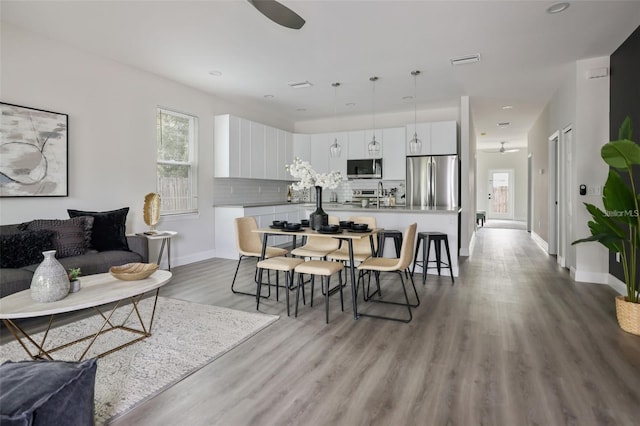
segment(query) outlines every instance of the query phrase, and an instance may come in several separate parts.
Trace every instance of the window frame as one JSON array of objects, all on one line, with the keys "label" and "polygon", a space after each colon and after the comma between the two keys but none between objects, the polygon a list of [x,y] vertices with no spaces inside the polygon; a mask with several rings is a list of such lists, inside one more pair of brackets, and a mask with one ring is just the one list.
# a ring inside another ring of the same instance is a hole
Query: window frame
[{"label": "window frame", "polygon": [[[161,207],[160,216],[168,217],[177,215],[199,213],[198,192],[198,148],[198,133],[199,117],[195,115],[182,112],[166,107],[158,106],[156,109],[156,190],[160,195],[162,200],[162,194],[158,186],[159,181],[158,166],[164,165],[173,166],[188,166],[188,175],[189,189],[191,193],[190,208],[179,210],[164,210],[161,202]],[[160,145],[162,141],[161,130],[158,132],[157,122],[162,120],[161,114],[171,115],[189,120],[188,151],[188,161],[162,160],[159,157],[159,153]]]}]

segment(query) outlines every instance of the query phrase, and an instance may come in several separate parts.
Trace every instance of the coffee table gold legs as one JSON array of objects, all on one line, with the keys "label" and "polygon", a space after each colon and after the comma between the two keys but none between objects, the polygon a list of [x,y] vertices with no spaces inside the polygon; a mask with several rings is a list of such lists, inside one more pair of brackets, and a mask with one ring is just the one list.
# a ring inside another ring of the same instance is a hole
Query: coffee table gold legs
[{"label": "coffee table gold legs", "polygon": [[[99,336],[113,330],[121,330],[130,332],[139,335],[139,336],[116,347],[101,353],[96,357],[102,357],[133,344],[150,336],[158,300],[159,289],[156,289],[152,310],[147,328],[144,322],[138,306],[144,295],[135,296],[130,299],[132,306],[131,310],[120,325],[115,325],[110,321],[113,315],[125,299],[118,301],[106,316],[98,307],[93,307],[102,317],[104,321],[96,332],[81,338],[50,349],[44,349],[46,341],[53,323],[54,315],[51,316],[49,320],[41,342],[36,342],[29,334],[13,321],[9,319],[2,319],[3,323],[32,359],[44,359],[53,360],[52,353],[90,339],[90,342],[77,360],[82,361]],[[134,311],[135,312],[141,329],[132,328],[124,325],[129,319]],[[28,347],[27,342],[37,349],[38,353],[34,354]]]}]

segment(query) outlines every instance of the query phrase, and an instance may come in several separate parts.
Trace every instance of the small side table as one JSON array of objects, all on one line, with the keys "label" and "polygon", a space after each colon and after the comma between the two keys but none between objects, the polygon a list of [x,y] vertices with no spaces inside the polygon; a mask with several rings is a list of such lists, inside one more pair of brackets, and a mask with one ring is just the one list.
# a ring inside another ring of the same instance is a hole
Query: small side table
[{"label": "small side table", "polygon": [[162,241],[158,257],[157,264],[160,265],[161,261],[164,252],[165,244],[167,248],[167,255],[168,269],[170,272],[171,268],[170,258],[171,256],[171,242],[172,238],[178,234],[176,231],[155,231],[155,233],[145,232],[136,234],[146,237],[149,240],[162,240]]}]

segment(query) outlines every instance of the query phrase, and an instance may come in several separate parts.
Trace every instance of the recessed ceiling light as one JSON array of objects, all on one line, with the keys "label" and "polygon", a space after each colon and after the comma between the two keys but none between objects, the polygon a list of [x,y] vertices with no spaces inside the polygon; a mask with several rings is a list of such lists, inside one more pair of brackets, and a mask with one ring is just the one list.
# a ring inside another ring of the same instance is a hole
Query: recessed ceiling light
[{"label": "recessed ceiling light", "polygon": [[454,65],[460,65],[474,63],[479,62],[480,58],[480,54],[470,54],[472,55],[468,55],[452,58],[450,60],[451,64]]},{"label": "recessed ceiling light", "polygon": [[210,73],[209,74],[213,76],[216,76],[217,77],[222,75],[222,72],[218,70],[212,70],[208,72]]},{"label": "recessed ceiling light", "polygon": [[355,103],[351,102],[350,103],[346,103],[345,106],[350,107],[352,107],[356,105]]},{"label": "recessed ceiling light", "polygon": [[313,86],[313,84],[308,81],[302,81],[300,82],[291,82],[287,83],[290,87],[295,88],[307,88]]},{"label": "recessed ceiling light", "polygon": [[553,4],[546,9],[547,13],[552,14],[554,14],[562,12],[569,8],[570,4],[571,3],[565,2],[561,2]]},{"label": "recessed ceiling light", "polygon": [[270,94],[266,94],[265,96],[264,94],[264,98],[269,99],[274,98],[274,95]]},{"label": "recessed ceiling light", "polygon": [[504,110],[513,109],[513,106],[511,105],[504,105],[506,106],[502,106],[503,111]]}]

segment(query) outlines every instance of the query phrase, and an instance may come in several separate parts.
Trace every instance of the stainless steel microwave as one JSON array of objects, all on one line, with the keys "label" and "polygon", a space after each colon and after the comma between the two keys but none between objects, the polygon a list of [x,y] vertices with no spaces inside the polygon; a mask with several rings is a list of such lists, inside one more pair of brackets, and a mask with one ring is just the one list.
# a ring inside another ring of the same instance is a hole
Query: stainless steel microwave
[{"label": "stainless steel microwave", "polygon": [[347,160],[347,175],[348,179],[382,179],[382,159],[378,158],[379,159],[357,159]]}]

